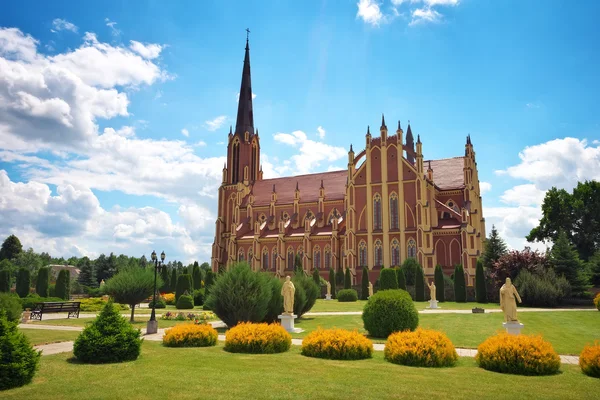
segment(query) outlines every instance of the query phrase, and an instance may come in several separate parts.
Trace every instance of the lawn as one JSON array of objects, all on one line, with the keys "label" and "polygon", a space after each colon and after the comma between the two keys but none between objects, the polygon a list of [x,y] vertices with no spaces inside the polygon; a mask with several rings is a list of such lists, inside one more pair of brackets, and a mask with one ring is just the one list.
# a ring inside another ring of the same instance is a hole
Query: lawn
[{"label": "lawn", "polygon": [[224,351],[221,344],[211,348],[166,348],[157,343],[144,342],[139,360],[120,364],[102,365],[85,365],[68,361],[73,356],[68,353],[42,357],[41,367],[32,383],[24,387],[2,392],[2,399],[54,399],[79,398],[84,392],[87,399],[125,398],[130,399],[163,399],[175,394],[178,399],[208,398],[213,399],[248,398],[275,399],[330,399],[349,398],[370,399],[407,398],[442,398],[446,399],[483,398],[497,399],[508,398],[580,399],[589,398],[600,391],[600,380],[584,376],[577,366],[563,365],[559,374],[545,377],[526,377],[493,373],[478,368],[472,358],[461,358],[457,367],[440,369],[410,368],[387,363],[383,358],[382,352],[376,352],[373,359],[358,361],[333,361],[303,357],[295,346],[287,353],[272,355],[231,354]]},{"label": "lawn", "polygon": [[[84,326],[88,323],[94,320],[96,318],[74,318],[68,319],[55,319],[31,322],[30,324],[52,325],[63,326]],[[157,317],[158,323],[158,327],[161,328],[171,327],[178,324],[185,323],[190,321],[163,320]],[[136,316],[133,325],[138,328],[145,328],[149,319],[148,315],[144,316]],[[127,321],[129,321],[129,317],[126,317]]]},{"label": "lawn", "polygon": [[[364,300],[360,300],[356,302],[339,302],[336,300],[332,300],[328,301],[323,299],[318,299],[310,312],[334,312],[363,311],[364,305],[368,302]],[[445,302],[437,304],[444,310],[470,310],[475,307],[487,309],[499,309],[499,305],[494,303],[482,304],[472,302],[468,303]],[[414,302],[415,306],[418,310],[423,310],[429,306],[429,302]]]},{"label": "lawn", "polygon": [[38,345],[69,341],[75,340],[80,333],[75,331],[62,331],[42,330],[30,329],[24,328],[26,329],[20,329],[20,332],[24,333],[28,337],[30,341],[33,345]]}]

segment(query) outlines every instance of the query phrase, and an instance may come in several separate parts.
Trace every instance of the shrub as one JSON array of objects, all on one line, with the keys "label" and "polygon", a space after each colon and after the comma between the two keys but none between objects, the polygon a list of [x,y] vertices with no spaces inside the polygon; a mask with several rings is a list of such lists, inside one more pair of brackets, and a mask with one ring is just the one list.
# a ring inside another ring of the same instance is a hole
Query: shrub
[{"label": "shrub", "polygon": [[444,302],[445,300],[445,295],[444,297],[445,292],[444,287],[444,276],[442,268],[440,265],[436,265],[434,275],[434,280],[436,287],[436,297],[438,302]]},{"label": "shrub", "polygon": [[209,324],[194,324],[188,323],[178,325],[165,331],[163,338],[163,345],[169,347],[207,347],[216,345],[218,337],[217,331]]},{"label": "shrub", "polygon": [[367,300],[369,295],[369,290],[368,292],[369,284],[369,280],[368,267],[364,266],[362,271],[361,282],[361,300]]},{"label": "shrub", "polygon": [[466,296],[466,287],[465,283],[464,270],[462,264],[455,265],[454,276],[454,285],[455,301],[458,302],[463,302],[463,303],[467,301]]},{"label": "shrub", "polygon": [[379,277],[380,285],[380,290],[398,289],[398,283],[395,269],[385,268],[380,271],[380,279]]},{"label": "shrub", "polygon": [[336,298],[336,279],[335,272],[333,268],[330,268],[329,275],[329,280],[331,287],[331,294],[332,298]]},{"label": "shrub", "polygon": [[483,261],[478,258],[476,266],[476,301],[479,303],[487,303],[487,292],[484,272],[483,265]]},{"label": "shrub", "polygon": [[278,321],[278,315],[280,315],[283,309],[283,298],[281,295],[282,283],[280,279],[274,276],[270,278],[271,298],[268,304],[267,312],[262,322],[272,323]]},{"label": "shrub", "polygon": [[244,322],[237,325],[226,332],[226,337],[224,349],[229,352],[236,353],[250,353],[257,354],[280,353],[289,350],[291,343],[291,336],[282,326],[277,324],[257,323],[248,323]]},{"label": "shrub", "polygon": [[165,293],[161,295],[165,301],[167,305],[175,305],[175,294],[173,293]]},{"label": "shrub", "polygon": [[154,303],[154,300],[151,300],[148,305],[149,308],[152,308],[154,304],[154,308],[157,309],[162,309],[166,308],[166,303],[162,296],[158,296],[156,299],[156,303]]},{"label": "shrub", "polygon": [[296,293],[298,293],[300,288],[304,293],[304,297],[305,299],[301,307],[301,299],[299,299],[299,303],[296,305],[296,297],[295,295],[294,308],[294,313],[300,317],[311,309],[314,305],[320,293],[320,287],[313,280],[313,279],[303,274],[299,275],[296,275],[292,280],[296,289]]},{"label": "shrub", "polygon": [[[169,281],[169,291],[173,292],[176,290],[178,275],[177,268],[175,267],[173,267],[171,273],[171,275]],[[176,301],[174,301],[173,306],[175,302]]]},{"label": "shrub", "polygon": [[[90,298],[77,300],[80,302],[80,311],[85,312],[94,312],[101,311],[108,302],[98,297],[92,297]],[[126,304],[113,303],[113,307],[114,307],[119,311],[124,311],[129,310],[129,306],[125,305]],[[60,300],[47,300],[50,301],[63,301],[59,299]]]},{"label": "shrub", "polygon": [[7,269],[4,269],[0,270],[0,292],[10,292],[11,284],[11,275],[9,270]]},{"label": "shrub", "polygon": [[313,272],[312,277],[314,282],[320,287],[321,285],[321,279],[319,271],[317,268],[313,268]]},{"label": "shrub", "polygon": [[594,299],[595,300],[593,300],[596,307],[600,312],[600,293],[598,293]]},{"label": "shrub", "polygon": [[202,288],[202,273],[196,261],[193,267],[192,274],[193,288],[194,290],[198,290]]},{"label": "shrub", "polygon": [[261,322],[265,318],[272,295],[272,289],[267,274],[252,271],[246,263],[238,263],[222,274],[210,288],[210,292],[205,301],[205,307],[213,311],[228,327],[233,327],[242,322]]},{"label": "shrub", "polygon": [[0,309],[0,353],[1,357],[0,368],[0,391],[22,386],[30,383],[38,367],[41,354],[41,351],[35,351],[26,336],[18,331],[16,323],[8,320],[5,312]]},{"label": "shrub", "polygon": [[338,292],[337,297],[338,302],[354,302],[358,300],[358,295],[356,290],[352,289],[343,289]]},{"label": "shrub", "polygon": [[364,308],[362,316],[365,328],[371,336],[378,337],[387,337],[393,332],[405,330],[413,330],[417,328],[418,324],[418,313],[408,292],[401,290],[384,290],[376,293],[370,297]]},{"label": "shrub", "polygon": [[190,321],[200,324],[204,323],[210,320],[216,319],[216,315],[209,311],[204,311],[196,313],[175,312],[168,311],[160,317],[163,320]]},{"label": "shrub", "polygon": [[346,268],[345,274],[344,277],[344,289],[351,289],[352,287],[351,273],[349,268]]},{"label": "shrub", "polygon": [[204,290],[202,289],[195,289],[193,293],[194,306],[202,306],[204,303]]},{"label": "shrub", "polygon": [[4,293],[0,293],[0,313],[3,312],[6,314],[6,318],[11,322],[16,322],[20,320],[22,313],[22,309],[20,300],[18,296],[14,294]]},{"label": "shrub", "polygon": [[41,297],[49,297],[49,268],[43,267],[38,270],[38,273],[36,283],[36,293]]},{"label": "shrub", "polygon": [[396,273],[398,284],[398,288],[400,289],[407,290],[406,280],[405,276],[404,271],[403,269],[399,267],[400,268],[396,268]]},{"label": "shrub", "polygon": [[70,300],[70,271],[66,270],[67,269],[63,269],[59,271],[59,272],[57,277],[54,296],[63,300]]},{"label": "shrub", "polygon": [[444,285],[443,283],[444,291],[444,297],[445,301],[451,302],[455,301],[454,282],[449,276],[445,275],[443,275]]},{"label": "shrub", "polygon": [[409,256],[403,263],[401,267],[404,272],[406,280],[407,285],[411,285],[411,286],[415,284],[415,279],[417,268],[420,264],[418,262],[415,258],[410,258]]},{"label": "shrub", "polygon": [[579,365],[583,373],[591,377],[600,378],[600,343],[596,341],[593,346],[591,345],[585,346],[579,357]]},{"label": "shrub", "polygon": [[[130,321],[133,322],[134,320],[135,305],[140,303],[152,295],[154,290],[154,271],[150,268],[141,268],[135,266],[124,268],[106,282],[103,289],[119,303],[128,304],[131,308],[131,314]],[[162,285],[162,281],[158,277],[157,286]]]},{"label": "shrub", "polygon": [[306,293],[303,286],[302,285],[298,285],[297,283],[293,281],[294,283],[295,288],[294,297],[294,303],[293,308],[294,314],[300,316],[300,313],[306,304],[307,300],[307,299]]},{"label": "shrub", "polygon": [[194,300],[192,296],[186,294],[182,294],[177,301],[176,306],[177,309],[193,309],[194,307]]},{"label": "shrub", "polygon": [[16,292],[20,297],[24,298],[30,293],[31,281],[30,271],[26,268],[20,268],[17,273],[16,286]]},{"label": "shrub", "polygon": [[183,274],[178,277],[175,295],[176,301],[186,292],[190,293],[193,289],[192,290],[193,286],[191,275],[187,274]]},{"label": "shrub", "polygon": [[319,328],[312,332],[305,337],[302,342],[301,354],[310,357],[340,360],[354,360],[371,358],[373,351],[373,343],[363,335],[356,331],[352,331],[341,329],[323,329]]},{"label": "shrub", "polygon": [[415,300],[418,301],[425,301],[424,278],[424,273],[422,267],[419,265],[416,270],[415,279]]},{"label": "shrub", "polygon": [[63,302],[64,300],[59,298],[49,297],[41,297],[36,294],[30,294],[25,297],[20,299],[22,310],[30,309],[34,309],[35,304],[43,302]]},{"label": "shrub", "polygon": [[79,361],[87,363],[107,363],[128,361],[137,359],[140,353],[141,345],[143,339],[140,338],[140,330],[133,328],[114,306],[112,300],[106,304],[97,318],[85,328],[75,341],[73,351],[75,356]]},{"label": "shrub", "polygon": [[406,331],[393,333],[388,338],[384,350],[384,356],[387,361],[397,364],[419,367],[445,367],[454,366],[458,359],[457,353],[453,345],[446,335],[441,332],[433,330],[426,330],[419,328],[415,332]]},{"label": "shrub", "polygon": [[514,284],[522,298],[524,305],[538,307],[556,307],[561,303],[563,298],[567,297],[570,293],[570,285],[564,276],[558,277],[552,269],[541,270],[536,273],[532,273],[526,270],[522,270],[514,281]]},{"label": "shrub", "polygon": [[558,372],[560,365],[560,359],[550,343],[543,340],[541,336],[515,335],[510,335],[507,333],[501,333],[487,339],[479,345],[476,357],[476,361],[480,367],[491,371],[523,375],[548,375]]},{"label": "shrub", "polygon": [[161,269],[160,274],[163,284],[163,285],[159,287],[160,292],[169,292],[171,291],[170,284],[170,279],[169,272],[167,267],[163,265]]}]

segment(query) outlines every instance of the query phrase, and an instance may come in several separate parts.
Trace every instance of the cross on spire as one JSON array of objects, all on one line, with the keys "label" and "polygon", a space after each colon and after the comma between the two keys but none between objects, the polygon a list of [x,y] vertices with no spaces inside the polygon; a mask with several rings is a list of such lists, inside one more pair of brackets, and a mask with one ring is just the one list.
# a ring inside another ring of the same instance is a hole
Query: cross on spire
[{"label": "cross on spire", "polygon": [[249,28],[246,28],[247,36],[247,42],[249,39],[249,35],[250,31]]}]

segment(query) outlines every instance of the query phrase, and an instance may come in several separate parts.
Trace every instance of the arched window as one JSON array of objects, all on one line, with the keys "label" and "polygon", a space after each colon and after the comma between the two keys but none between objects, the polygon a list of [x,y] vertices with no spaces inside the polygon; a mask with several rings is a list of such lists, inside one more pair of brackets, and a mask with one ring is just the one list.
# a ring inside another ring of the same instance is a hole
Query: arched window
[{"label": "arched window", "polygon": [[313,260],[314,268],[319,269],[321,268],[321,253],[320,248],[318,245],[314,247],[313,252]]},{"label": "arched window", "polygon": [[368,265],[367,254],[367,246],[365,241],[361,241],[359,244],[359,266],[363,267]]},{"label": "arched window", "polygon": [[297,249],[297,253],[301,260],[303,259],[303,246],[299,246]]},{"label": "arched window", "polygon": [[340,215],[337,209],[335,208],[333,208],[330,212],[328,216],[327,222],[328,224],[332,224],[333,219],[339,219]]},{"label": "arched window", "polygon": [[268,270],[269,268],[269,253],[267,247],[263,248],[262,257],[262,269],[264,270]]},{"label": "arched window", "polygon": [[292,246],[288,247],[287,256],[287,269],[289,270],[293,270],[294,266],[294,251],[292,247],[290,247]]},{"label": "arched window", "polygon": [[415,240],[411,238],[408,242],[407,249],[407,254],[409,258],[416,258],[417,254],[417,249]]},{"label": "arched window", "polygon": [[329,245],[327,245],[324,250],[325,260],[325,269],[328,270],[332,268],[331,250]]},{"label": "arched window", "polygon": [[382,244],[380,240],[375,241],[374,261],[374,265],[377,266],[382,266],[383,264],[383,255]]},{"label": "arched window", "polygon": [[391,266],[393,267],[400,266],[400,245],[398,241],[399,240],[394,239],[391,243]]},{"label": "arched window", "polygon": [[248,262],[251,263],[252,263],[253,259],[253,251],[251,247],[248,251]]},{"label": "arched window", "polygon": [[399,223],[398,202],[398,197],[397,195],[394,191],[390,196],[390,229],[399,229]]},{"label": "arched window", "polygon": [[243,262],[245,260],[245,256],[243,248],[240,248],[238,251],[238,262]]},{"label": "arched window", "polygon": [[277,248],[275,247],[273,248],[272,257],[272,269],[275,270],[276,270],[277,266],[277,261],[278,255]]},{"label": "arched window", "polygon": [[376,230],[381,230],[382,228],[382,217],[381,200],[381,196],[377,193],[376,193],[373,198],[373,229]]}]

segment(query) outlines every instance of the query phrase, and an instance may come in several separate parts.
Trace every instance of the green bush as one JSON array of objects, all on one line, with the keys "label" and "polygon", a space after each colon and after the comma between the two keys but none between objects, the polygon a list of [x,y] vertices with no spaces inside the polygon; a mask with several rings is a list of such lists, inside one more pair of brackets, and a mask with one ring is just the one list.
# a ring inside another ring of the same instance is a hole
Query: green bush
[{"label": "green bush", "polygon": [[407,286],[414,286],[417,268],[420,264],[418,262],[415,258],[407,258],[403,263],[401,268],[404,272],[405,277]]},{"label": "green bush", "polygon": [[25,297],[20,299],[21,305],[23,310],[30,309],[30,310],[34,308],[35,304],[45,302],[63,302],[64,300],[59,298],[49,297],[42,297],[36,294],[30,294]]},{"label": "green bush", "polygon": [[152,308],[154,306],[155,309],[162,309],[166,308],[166,303],[164,299],[160,296],[156,298],[156,303],[154,304],[154,300],[151,300],[148,305],[149,308]]},{"label": "green bush", "polygon": [[0,391],[23,386],[30,383],[38,367],[41,355],[41,351],[35,351],[26,336],[18,330],[16,323],[9,321],[4,311],[0,309]]},{"label": "green bush", "polygon": [[38,273],[36,283],[36,293],[41,297],[49,297],[49,268],[43,267],[38,270]]},{"label": "green bush", "polygon": [[76,358],[80,361],[86,363],[108,363],[128,361],[137,359],[140,353],[142,340],[140,337],[141,332],[128,323],[113,304],[112,300],[106,304],[97,318],[85,328],[75,341],[73,351]]},{"label": "green bush", "polygon": [[[97,312],[102,310],[107,303],[108,302],[98,297],[89,297],[91,298],[76,300],[80,302],[80,312]],[[130,309],[126,304],[113,303],[114,307],[121,311],[126,311]],[[59,299],[57,300],[51,300],[54,301],[64,301]]]},{"label": "green bush", "polygon": [[272,287],[267,275],[259,272],[255,272],[245,263],[237,263],[222,274],[210,288],[210,292],[205,301],[204,309],[212,310],[225,324],[231,328],[242,322],[259,322],[263,321],[267,313],[272,294]]},{"label": "green bush", "polygon": [[20,268],[17,273],[16,286],[16,292],[19,296],[23,298],[27,296],[30,292],[31,282],[31,278],[30,271],[26,268]]},{"label": "green bush", "polygon": [[317,268],[313,268],[313,272],[312,277],[313,277],[313,281],[320,287],[321,283],[321,278],[319,272]]},{"label": "green bush", "polygon": [[444,302],[445,300],[444,280],[444,276],[442,268],[440,265],[436,265],[434,275],[434,280],[436,287],[436,298],[438,302]]},{"label": "green bush", "polygon": [[406,278],[405,277],[404,270],[400,267],[395,269],[396,271],[397,280],[398,284],[398,288],[403,290],[407,290]]},{"label": "green bush", "polygon": [[307,300],[307,296],[303,286],[295,284],[294,282],[295,289],[294,296],[294,314],[300,316],[299,312],[300,313],[306,304]]},{"label": "green bush", "polygon": [[196,261],[193,267],[192,274],[193,288],[194,290],[198,290],[202,288],[202,273]]},{"label": "green bush", "polygon": [[172,292],[172,290],[170,286],[170,279],[169,272],[167,267],[163,265],[161,269],[160,274],[163,284],[159,289],[161,293],[168,293]]},{"label": "green bush", "polygon": [[177,309],[193,309],[194,307],[194,300],[192,296],[186,294],[182,294],[177,301],[176,306]]},{"label": "green bush", "polygon": [[337,296],[338,302],[356,302],[358,299],[358,295],[355,289],[343,289],[338,292]]},{"label": "green bush", "polygon": [[271,299],[268,304],[267,313],[262,321],[269,323],[278,322],[278,315],[282,314],[283,306],[283,298],[281,295],[282,285],[282,281],[278,278],[274,276],[270,278]]},{"label": "green bush", "polygon": [[571,294],[570,285],[565,276],[557,277],[555,272],[551,269],[541,271],[535,274],[523,269],[515,279],[514,284],[522,298],[524,305],[535,307],[555,307],[561,304],[563,299]]},{"label": "green bush", "polygon": [[59,271],[58,276],[56,281],[55,294],[54,296],[60,298],[64,300],[70,300],[70,271],[66,270],[67,269],[63,269]]},{"label": "green bush", "polygon": [[344,289],[351,289],[352,286],[351,273],[349,268],[346,268],[345,274],[344,277]]},{"label": "green bush", "polygon": [[336,276],[335,272],[333,268],[330,268],[329,275],[329,280],[331,287],[331,294],[332,298],[336,298]]},{"label": "green bush", "polygon": [[391,333],[404,330],[414,330],[417,328],[419,319],[417,311],[408,292],[399,289],[397,290],[387,290],[379,291],[369,298],[363,312],[362,317],[365,330],[367,330],[371,336],[383,338],[389,336]]},{"label": "green bush", "polygon": [[170,285],[170,289],[169,292],[175,292],[177,284],[178,279],[178,275],[177,268],[175,267],[173,267],[171,272],[171,276],[169,281]]},{"label": "green bush", "polygon": [[7,269],[4,269],[0,270],[0,292],[6,292],[6,293],[10,292],[11,284],[11,275],[9,270]]},{"label": "green bush", "polygon": [[193,287],[191,275],[187,274],[183,274],[178,277],[175,297],[177,301],[181,295],[182,295],[187,291],[189,294],[193,289]]},{"label": "green bush", "polygon": [[368,289],[369,287],[369,280],[368,267],[364,266],[362,271],[361,284],[361,300],[367,300],[369,295]]},{"label": "green bush", "polygon": [[292,281],[298,293],[300,287],[305,295],[305,300],[301,307],[296,307],[296,301],[294,307],[295,314],[299,317],[311,310],[320,294],[320,287],[315,283],[313,279],[303,274],[292,277]]},{"label": "green bush", "polygon": [[14,294],[4,293],[0,293],[0,312],[4,312],[8,320],[12,322],[16,322],[20,320],[22,313],[22,309],[20,300],[18,296]]},{"label": "green bush", "polygon": [[418,264],[415,276],[415,300],[420,302],[425,301],[424,278],[424,273],[422,267]]},{"label": "green bush", "polygon": [[194,306],[202,306],[204,303],[205,298],[204,297],[204,290],[202,289],[195,289],[193,293],[194,302]]},{"label": "green bush", "polygon": [[463,302],[463,303],[467,301],[466,296],[466,287],[465,283],[464,270],[462,264],[455,265],[454,279],[454,283],[455,301],[458,302]]},{"label": "green bush", "polygon": [[213,271],[209,270],[207,270],[205,276],[205,280],[204,284],[205,288],[205,299],[207,299],[209,295],[210,291],[210,289],[214,284],[216,277]]},{"label": "green bush", "polygon": [[486,287],[484,271],[483,266],[483,261],[479,258],[476,265],[476,301],[479,303],[487,303],[487,291]]},{"label": "green bush", "polygon": [[380,290],[398,289],[398,284],[396,272],[394,269],[389,268],[385,268],[380,271],[380,279],[379,277],[380,284]]}]

